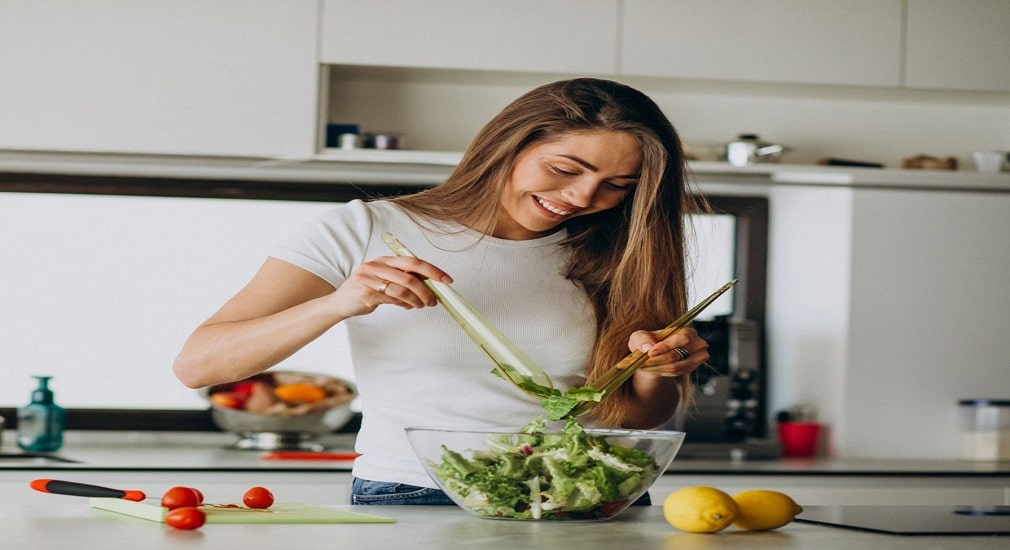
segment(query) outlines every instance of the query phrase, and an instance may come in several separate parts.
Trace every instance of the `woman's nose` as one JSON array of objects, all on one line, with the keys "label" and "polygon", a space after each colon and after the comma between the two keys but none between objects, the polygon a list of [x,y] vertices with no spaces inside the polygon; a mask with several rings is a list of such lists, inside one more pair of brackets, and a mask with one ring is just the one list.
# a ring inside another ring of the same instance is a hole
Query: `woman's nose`
[{"label": "woman's nose", "polygon": [[574,206],[581,208],[585,208],[591,205],[596,192],[599,186],[597,183],[589,179],[583,179],[566,186],[562,191],[562,196],[570,203]]}]

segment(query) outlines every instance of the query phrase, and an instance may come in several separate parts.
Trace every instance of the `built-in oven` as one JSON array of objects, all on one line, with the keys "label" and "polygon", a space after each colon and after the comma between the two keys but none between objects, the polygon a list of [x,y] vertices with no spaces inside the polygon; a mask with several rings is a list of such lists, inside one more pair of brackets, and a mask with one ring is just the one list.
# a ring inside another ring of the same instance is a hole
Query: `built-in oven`
[{"label": "built-in oven", "polygon": [[722,458],[773,458],[780,454],[775,440],[769,436],[767,393],[768,369],[764,343],[768,209],[767,199],[763,197],[708,196],[714,213],[696,216],[689,227],[693,245],[688,247],[692,264],[689,272],[691,301],[696,301],[732,277],[740,281],[730,294],[712,305],[706,312],[707,316],[695,321],[692,325],[709,344],[710,361],[692,374],[693,399],[682,406],[677,415],[662,427],[686,432],[687,436],[679,457]]}]

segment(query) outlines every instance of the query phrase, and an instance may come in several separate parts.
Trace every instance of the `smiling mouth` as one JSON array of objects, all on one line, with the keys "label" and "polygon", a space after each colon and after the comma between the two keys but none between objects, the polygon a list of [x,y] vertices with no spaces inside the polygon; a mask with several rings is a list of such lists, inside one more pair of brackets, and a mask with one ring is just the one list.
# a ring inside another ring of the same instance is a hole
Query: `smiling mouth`
[{"label": "smiling mouth", "polygon": [[541,207],[550,212],[556,215],[561,216],[568,216],[575,212],[574,210],[567,210],[560,208],[549,202],[539,197],[534,197],[536,201]]}]

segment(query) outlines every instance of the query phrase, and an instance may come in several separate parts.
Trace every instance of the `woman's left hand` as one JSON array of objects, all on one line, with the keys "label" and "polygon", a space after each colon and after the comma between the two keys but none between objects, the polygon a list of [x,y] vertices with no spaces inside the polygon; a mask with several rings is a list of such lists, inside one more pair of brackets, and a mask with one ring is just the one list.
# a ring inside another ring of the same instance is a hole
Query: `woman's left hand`
[{"label": "woman's left hand", "polygon": [[699,336],[695,329],[689,327],[680,330],[662,340],[656,340],[660,331],[648,331],[642,330],[634,332],[629,339],[629,348],[633,350],[640,350],[646,353],[650,358],[638,371],[668,377],[687,375],[709,360],[708,342]]}]

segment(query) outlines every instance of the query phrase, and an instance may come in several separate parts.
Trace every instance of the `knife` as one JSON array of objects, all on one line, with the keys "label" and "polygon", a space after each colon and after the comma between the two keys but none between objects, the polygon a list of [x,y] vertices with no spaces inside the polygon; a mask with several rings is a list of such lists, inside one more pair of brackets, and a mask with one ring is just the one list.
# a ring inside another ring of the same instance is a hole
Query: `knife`
[{"label": "knife", "polygon": [[30,482],[31,488],[44,493],[89,497],[108,498],[116,498],[134,501],[142,501],[147,497],[142,491],[134,490],[121,490],[105,487],[69,481],[46,479],[37,479]]}]

